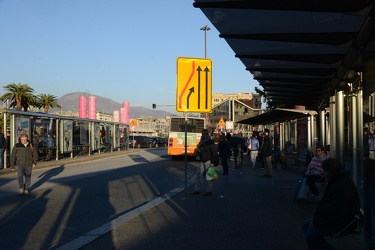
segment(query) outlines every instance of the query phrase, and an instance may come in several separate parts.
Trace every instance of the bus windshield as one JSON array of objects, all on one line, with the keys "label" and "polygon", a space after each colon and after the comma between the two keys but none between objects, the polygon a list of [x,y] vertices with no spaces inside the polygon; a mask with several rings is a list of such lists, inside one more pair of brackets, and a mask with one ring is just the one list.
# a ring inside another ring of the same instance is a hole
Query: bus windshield
[{"label": "bus windshield", "polygon": [[[170,129],[168,141],[168,155],[176,156],[185,155],[185,117],[171,117],[170,124]],[[200,139],[202,130],[206,127],[205,118],[193,117],[188,117],[186,122],[187,132],[187,148],[186,152],[188,156],[193,156],[197,145]]]}]

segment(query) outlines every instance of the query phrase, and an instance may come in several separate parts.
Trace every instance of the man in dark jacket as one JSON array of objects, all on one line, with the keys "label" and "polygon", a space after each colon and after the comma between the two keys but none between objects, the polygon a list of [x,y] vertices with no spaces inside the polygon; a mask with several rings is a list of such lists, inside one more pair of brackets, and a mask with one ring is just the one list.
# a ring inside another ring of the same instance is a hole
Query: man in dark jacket
[{"label": "man in dark jacket", "polygon": [[[190,193],[192,195],[199,194],[200,186],[200,178],[204,178],[203,174],[211,165],[217,166],[219,162],[219,144],[214,142],[210,137],[207,129],[203,129],[201,139],[198,145],[198,152],[200,156],[200,163],[198,169],[196,173],[196,179],[194,191]],[[207,185],[206,192],[203,194],[206,196],[212,195],[212,181],[206,181]]]},{"label": "man in dark jacket", "polygon": [[38,156],[36,149],[28,140],[28,134],[21,134],[19,138],[21,140],[15,144],[12,150],[10,157],[10,163],[12,168],[17,166],[19,189],[19,195],[24,195],[22,194],[28,195],[31,182],[32,169],[36,167]]},{"label": "man in dark jacket", "polygon": [[0,169],[3,169],[4,167],[4,152],[6,148],[6,140],[5,136],[1,130],[0,131]]},{"label": "man in dark jacket", "polygon": [[220,135],[219,144],[219,151],[223,169],[223,171],[222,175],[228,175],[228,160],[231,154],[231,149],[230,145],[227,141],[224,134],[222,134]]},{"label": "man in dark jacket", "polygon": [[6,165],[7,163],[6,167],[9,168],[10,168],[10,151],[11,147],[10,142],[10,131],[7,131],[6,134]]},{"label": "man in dark jacket", "polygon": [[239,130],[237,129],[236,128],[233,132],[233,136],[231,138],[231,146],[233,150],[233,154],[235,167],[234,168],[236,169],[242,167],[243,163],[243,150],[245,143],[245,141],[243,137],[239,134]]},{"label": "man in dark jacket", "polygon": [[269,129],[265,129],[264,132],[265,137],[264,138],[261,148],[261,155],[262,155],[264,159],[265,171],[264,177],[272,177],[272,173],[273,169],[272,162],[273,145],[271,137],[269,135]]},{"label": "man in dark jacket", "polygon": [[[323,168],[325,176],[327,180],[327,185],[322,198],[317,207],[313,219],[309,220],[302,225],[302,231],[304,232],[307,243],[310,249],[333,249],[325,239],[325,236],[333,235],[339,232],[352,222],[356,215],[358,215],[360,211],[360,204],[359,193],[357,188],[352,180],[349,176],[349,172],[345,171],[338,160],[333,158],[329,158],[323,162]],[[347,230],[353,230],[356,225],[354,224]]]}]

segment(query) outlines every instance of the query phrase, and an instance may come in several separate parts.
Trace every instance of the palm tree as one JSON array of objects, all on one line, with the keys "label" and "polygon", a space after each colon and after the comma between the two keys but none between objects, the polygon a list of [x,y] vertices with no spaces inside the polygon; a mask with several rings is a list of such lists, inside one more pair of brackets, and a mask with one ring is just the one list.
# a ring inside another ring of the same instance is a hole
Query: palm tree
[{"label": "palm tree", "polygon": [[22,97],[21,101],[23,110],[26,111],[27,111],[30,106],[35,106],[37,105],[36,100],[36,96],[34,95],[28,95],[30,96],[26,96]]},{"label": "palm tree", "polygon": [[24,84],[18,83],[18,84],[13,83],[2,87],[8,91],[0,97],[0,101],[4,101],[11,100],[10,107],[15,107],[16,110],[21,110],[23,107],[26,112],[29,106],[35,104],[35,96],[32,94],[35,90],[26,84]]},{"label": "palm tree", "polygon": [[36,106],[40,108],[43,108],[45,113],[48,113],[49,108],[61,108],[61,104],[60,106],[57,102],[58,101],[56,96],[49,94],[41,94],[36,97]]}]

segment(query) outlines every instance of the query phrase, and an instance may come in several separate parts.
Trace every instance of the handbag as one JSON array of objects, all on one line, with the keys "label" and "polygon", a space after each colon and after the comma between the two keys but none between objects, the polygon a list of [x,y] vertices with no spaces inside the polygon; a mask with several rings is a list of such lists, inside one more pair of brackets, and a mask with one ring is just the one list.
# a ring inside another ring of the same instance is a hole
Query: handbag
[{"label": "handbag", "polygon": [[252,140],[250,140],[247,148],[250,152],[252,148]]},{"label": "handbag", "polygon": [[305,176],[301,176],[297,181],[296,187],[294,193],[294,201],[298,203],[299,202],[306,202],[309,190],[309,188],[307,184],[307,180]]}]

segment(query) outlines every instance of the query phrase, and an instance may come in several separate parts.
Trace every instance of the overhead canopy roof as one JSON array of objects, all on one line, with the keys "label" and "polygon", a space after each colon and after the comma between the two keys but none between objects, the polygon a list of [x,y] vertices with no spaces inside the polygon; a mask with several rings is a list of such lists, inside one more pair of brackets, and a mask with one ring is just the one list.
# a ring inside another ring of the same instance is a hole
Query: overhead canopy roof
[{"label": "overhead canopy roof", "polygon": [[312,1],[278,0],[251,0],[247,1],[203,0],[196,0],[193,5],[201,9],[206,16],[220,33],[220,37],[225,39],[234,52],[236,57],[240,59],[253,76],[268,94],[273,104],[303,105],[308,109],[316,110],[328,106],[329,97],[334,94],[336,88],[347,86],[347,82],[356,82],[359,78],[356,72],[364,69],[362,54],[364,50],[371,52],[374,48],[371,42],[375,30],[374,7],[374,0],[316,0]]},{"label": "overhead canopy roof", "polygon": [[315,111],[304,110],[306,111],[299,110],[285,109],[286,110],[280,109],[275,109],[265,113],[261,114],[257,116],[238,121],[238,123],[243,124],[255,125],[266,124],[276,122],[282,122],[308,116],[313,112],[313,114],[317,114],[316,113]]}]

